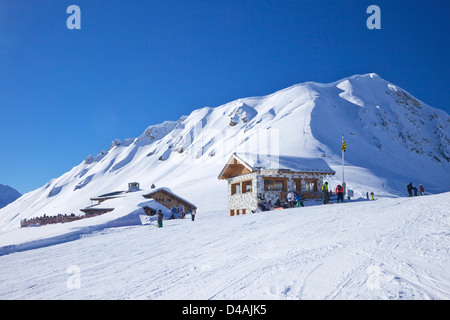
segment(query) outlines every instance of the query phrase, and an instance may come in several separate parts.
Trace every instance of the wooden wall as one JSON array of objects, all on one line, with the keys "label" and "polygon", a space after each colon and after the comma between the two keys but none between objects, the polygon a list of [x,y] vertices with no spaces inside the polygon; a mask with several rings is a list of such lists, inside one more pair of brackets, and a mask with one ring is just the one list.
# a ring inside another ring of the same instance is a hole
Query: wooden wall
[{"label": "wooden wall", "polygon": [[169,209],[172,209],[173,207],[184,206],[185,210],[185,211],[190,212],[195,209],[193,206],[188,203],[177,197],[163,190],[161,190],[154,193],[149,196],[146,196],[146,198],[151,198],[163,205]]}]

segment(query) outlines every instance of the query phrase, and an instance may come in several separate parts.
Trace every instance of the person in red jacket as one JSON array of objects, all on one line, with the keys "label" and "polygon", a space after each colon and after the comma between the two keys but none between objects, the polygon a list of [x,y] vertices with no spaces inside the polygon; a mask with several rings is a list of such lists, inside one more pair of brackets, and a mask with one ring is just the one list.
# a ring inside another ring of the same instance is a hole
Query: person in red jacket
[{"label": "person in red jacket", "polygon": [[340,199],[342,203],[344,200],[344,190],[342,186],[340,185],[338,185],[335,190],[337,195],[337,200],[338,204]]}]

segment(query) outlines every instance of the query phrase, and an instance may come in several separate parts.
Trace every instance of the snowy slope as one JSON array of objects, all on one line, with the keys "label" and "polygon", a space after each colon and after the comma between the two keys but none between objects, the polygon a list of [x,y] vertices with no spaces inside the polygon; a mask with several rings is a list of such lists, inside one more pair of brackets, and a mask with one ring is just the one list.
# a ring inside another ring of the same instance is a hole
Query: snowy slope
[{"label": "snowy slope", "polygon": [[183,116],[177,121],[167,121],[162,124],[149,126],[140,137],[113,141],[109,150],[103,150],[96,156],[90,155],[81,163],[63,175],[50,181],[42,187],[26,194],[6,208],[0,210],[0,231],[5,232],[19,228],[21,219],[47,215],[81,213],[79,209],[90,205],[90,198],[102,194],[126,189],[128,182],[138,181],[143,189],[149,189],[153,183],[158,187],[169,187],[176,193],[197,205],[200,211],[220,210],[226,208],[226,182],[217,180],[217,176],[232,152],[268,153],[307,157],[322,157],[336,172],[336,177],[327,177],[332,186],[341,180],[341,135],[344,134],[347,143],[345,179],[349,188],[354,190],[357,197],[372,189],[375,194],[389,196],[406,194],[406,183],[424,184],[427,191],[433,193],[449,191],[448,185],[442,182],[450,179],[450,119],[448,114],[425,104],[400,88],[382,79],[376,73],[349,77],[330,84],[322,84],[311,82],[295,85],[266,96],[240,99],[215,108],[207,107],[195,110],[188,116]]},{"label": "snowy slope", "polygon": [[94,231],[77,240],[0,256],[0,299],[262,299],[450,299],[450,193],[413,198],[383,198],[378,200],[291,209],[230,217],[223,211],[199,213],[194,223],[190,219],[165,221],[163,229],[140,226],[114,228]]}]

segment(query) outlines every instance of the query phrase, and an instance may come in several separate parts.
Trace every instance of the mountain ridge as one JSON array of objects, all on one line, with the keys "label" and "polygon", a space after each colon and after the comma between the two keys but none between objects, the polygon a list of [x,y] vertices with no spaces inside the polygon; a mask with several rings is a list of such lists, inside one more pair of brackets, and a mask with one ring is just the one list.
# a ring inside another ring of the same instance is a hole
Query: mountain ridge
[{"label": "mountain ridge", "polygon": [[38,189],[28,193],[19,201],[0,213],[0,229],[16,228],[20,219],[47,214],[71,213],[80,214],[79,209],[90,204],[89,199],[96,195],[126,188],[128,182],[139,181],[142,188],[149,188],[151,184],[166,186],[195,203],[203,211],[226,207],[226,182],[215,179],[232,152],[277,153],[294,156],[323,157],[336,172],[336,176],[327,178],[336,182],[342,180],[341,157],[341,136],[345,137],[348,147],[345,157],[346,182],[361,195],[370,188],[378,194],[393,196],[404,194],[406,185],[411,180],[423,183],[432,193],[448,191],[439,181],[449,175],[450,144],[449,115],[443,111],[429,106],[399,87],[383,79],[374,73],[360,75],[355,75],[327,84],[312,82],[299,83],[264,96],[241,98],[217,107],[206,107],[194,110],[187,116],[182,116],[176,121],[168,121],[147,127],[139,137],[113,141],[107,151],[103,150],[95,157],[90,155],[69,171]]},{"label": "mountain ridge", "polygon": [[21,194],[15,189],[7,185],[0,184],[0,209],[15,201],[16,199],[20,198]]}]

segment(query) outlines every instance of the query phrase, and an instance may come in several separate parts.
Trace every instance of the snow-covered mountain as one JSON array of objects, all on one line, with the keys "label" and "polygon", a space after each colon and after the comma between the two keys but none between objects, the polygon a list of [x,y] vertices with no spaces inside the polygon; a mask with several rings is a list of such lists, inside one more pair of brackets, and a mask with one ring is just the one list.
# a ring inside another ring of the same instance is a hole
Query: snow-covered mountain
[{"label": "snow-covered mountain", "polygon": [[0,208],[2,208],[18,199],[21,195],[17,190],[7,185],[4,185],[0,184]]},{"label": "snow-covered mountain", "polygon": [[352,76],[329,84],[309,82],[295,85],[266,96],[239,99],[215,108],[207,107],[195,110],[188,116],[181,116],[178,121],[167,121],[161,124],[149,126],[140,137],[113,141],[108,150],[103,150],[97,156],[89,155],[79,164],[63,175],[50,181],[42,187],[26,194],[7,207],[0,210],[0,231],[19,228],[21,219],[47,215],[82,213],[78,210],[89,205],[91,197],[126,188],[128,182],[138,181],[142,189],[149,189],[153,183],[158,187],[167,187],[197,205],[200,211],[226,209],[226,182],[217,180],[217,176],[232,152],[253,152],[301,156],[322,157],[336,172],[335,176],[327,178],[332,184],[342,180],[341,157],[341,138],[343,134],[348,147],[345,156],[345,179],[349,188],[355,190],[355,196],[359,196],[368,191],[373,191],[378,195],[401,195],[406,193],[406,184],[412,181],[414,185],[423,184],[428,192],[435,193],[450,191],[446,182],[450,177],[450,117],[446,112],[429,106],[399,87],[372,73]]}]

